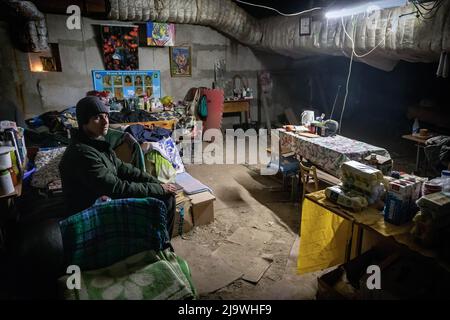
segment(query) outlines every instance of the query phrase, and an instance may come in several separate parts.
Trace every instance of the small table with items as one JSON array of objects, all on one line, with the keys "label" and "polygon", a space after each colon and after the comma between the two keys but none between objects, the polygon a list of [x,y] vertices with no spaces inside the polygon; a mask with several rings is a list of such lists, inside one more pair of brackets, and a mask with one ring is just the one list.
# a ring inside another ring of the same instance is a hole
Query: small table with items
[{"label": "small table with items", "polygon": [[[317,136],[309,134],[305,136],[300,133],[288,132],[284,129],[278,129],[280,137],[280,144],[281,150],[289,150],[293,152],[299,157],[307,160],[326,172],[338,178],[341,165],[345,162],[351,160],[359,161],[364,163],[366,158],[372,154],[376,154],[391,159],[387,150],[363,142],[337,135],[326,137]],[[390,171],[392,168],[392,161],[390,161],[388,166],[381,171]]]},{"label": "small table with items", "polygon": [[430,136],[426,136],[424,137],[419,135],[413,134],[409,134],[407,135],[403,135],[402,138],[408,140],[415,142],[416,142],[417,150],[416,158],[415,171],[417,172],[419,171],[420,159],[420,150],[425,148],[426,141],[430,138],[431,138],[431,134]]},{"label": "small table with items", "polygon": [[240,124],[242,124],[242,119],[244,114],[245,122],[246,123],[250,122],[249,121],[250,115],[250,104],[252,99],[244,99],[242,100],[234,100],[224,101],[224,105],[223,112],[224,115],[229,114],[240,113]]},{"label": "small table with items", "polygon": [[302,209],[300,237],[300,246],[297,267],[300,274],[316,271],[344,263],[361,254],[364,230],[370,230],[386,239],[393,239],[396,244],[403,245],[409,249],[417,252],[424,256],[436,258],[436,252],[425,248],[416,243],[410,232],[413,222],[407,223],[399,226],[386,222],[382,212],[374,208],[369,207],[360,212],[354,212],[345,209],[327,199],[323,190],[305,196]]}]

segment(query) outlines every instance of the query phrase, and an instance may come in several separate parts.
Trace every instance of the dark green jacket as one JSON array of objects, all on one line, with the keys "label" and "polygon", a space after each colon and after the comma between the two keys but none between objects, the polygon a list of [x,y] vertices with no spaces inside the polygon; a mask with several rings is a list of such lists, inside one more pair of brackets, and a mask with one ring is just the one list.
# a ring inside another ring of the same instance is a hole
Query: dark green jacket
[{"label": "dark green jacket", "polygon": [[90,138],[78,131],[74,131],[72,139],[63,156],[59,166],[64,195],[66,200],[69,214],[73,214],[81,211],[93,205],[96,199],[102,196],[108,196],[114,199],[123,198],[139,198],[163,195],[164,191],[159,181],[150,175],[129,164],[123,162],[116,156],[109,143],[103,140],[95,140]]}]

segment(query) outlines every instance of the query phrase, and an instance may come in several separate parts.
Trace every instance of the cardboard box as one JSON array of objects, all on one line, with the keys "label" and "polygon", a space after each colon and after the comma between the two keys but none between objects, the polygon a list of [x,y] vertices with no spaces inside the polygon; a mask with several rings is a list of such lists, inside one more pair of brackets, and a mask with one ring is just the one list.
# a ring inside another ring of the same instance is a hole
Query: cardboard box
[{"label": "cardboard box", "polygon": [[195,226],[204,225],[208,224],[214,221],[214,204],[215,196],[208,192],[197,193],[199,194],[190,195],[189,197],[191,201],[192,206],[192,210],[193,220]]},{"label": "cardboard box", "polygon": [[[182,229],[182,234],[189,232],[194,226],[191,210],[191,205],[190,200],[186,198],[186,200],[176,205],[176,211],[174,219],[174,226],[172,232],[172,238],[180,235],[180,226]],[[182,222],[182,228],[180,225]]]}]

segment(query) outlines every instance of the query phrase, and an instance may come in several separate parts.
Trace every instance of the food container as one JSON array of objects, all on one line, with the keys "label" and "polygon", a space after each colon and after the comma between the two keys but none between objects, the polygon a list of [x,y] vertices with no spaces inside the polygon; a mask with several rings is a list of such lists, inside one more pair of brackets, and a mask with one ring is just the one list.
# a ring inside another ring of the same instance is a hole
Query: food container
[{"label": "food container", "polygon": [[8,169],[12,167],[12,164],[10,152],[16,150],[12,147],[8,146],[0,146],[0,170],[4,170]]},{"label": "food container", "polygon": [[14,192],[15,190],[10,172],[7,170],[2,170],[4,171],[0,171],[0,196],[8,195],[9,194]]}]

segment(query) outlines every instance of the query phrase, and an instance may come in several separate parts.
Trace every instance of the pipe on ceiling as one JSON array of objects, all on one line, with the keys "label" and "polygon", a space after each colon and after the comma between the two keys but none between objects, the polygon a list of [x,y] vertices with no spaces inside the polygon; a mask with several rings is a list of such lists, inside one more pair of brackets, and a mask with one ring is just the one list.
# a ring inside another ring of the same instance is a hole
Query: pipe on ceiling
[{"label": "pipe on ceiling", "polygon": [[[310,35],[300,36],[299,31],[300,17],[272,17],[260,20],[254,18],[230,0],[110,0],[108,19],[127,21],[149,21],[194,24],[209,26],[233,38],[246,45],[261,49],[268,50],[290,57],[299,58],[320,54],[339,56],[349,56],[354,52],[362,57],[355,56],[355,59],[380,69],[388,71],[392,70],[400,59],[412,62],[433,62],[438,60],[442,51],[450,51],[450,1],[446,1],[433,19],[427,20],[419,19],[409,13],[415,11],[412,4],[402,7],[385,9],[368,14],[364,13],[340,19],[327,20],[323,14],[313,16]],[[373,50],[368,56],[363,55]],[[354,39],[354,46],[350,39]]]},{"label": "pipe on ceiling", "polygon": [[44,14],[38,10],[36,6],[30,1],[6,0],[2,0],[18,19],[18,21],[14,21],[22,31],[16,30],[15,34],[19,36],[19,42],[22,49],[27,52],[41,52],[49,49],[48,43],[47,28]]}]

